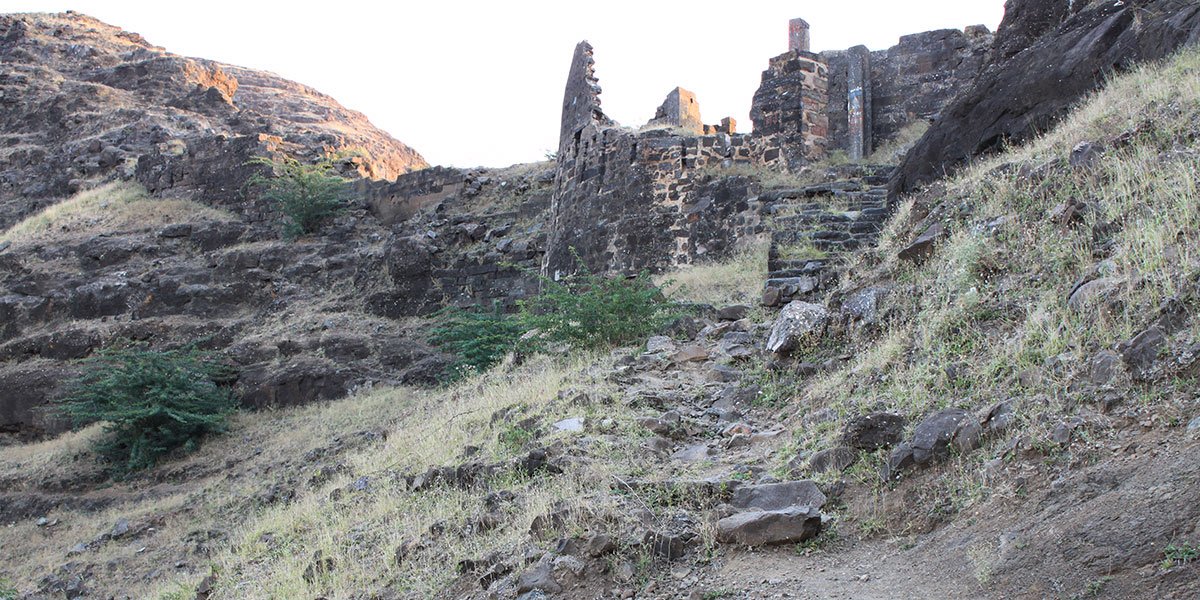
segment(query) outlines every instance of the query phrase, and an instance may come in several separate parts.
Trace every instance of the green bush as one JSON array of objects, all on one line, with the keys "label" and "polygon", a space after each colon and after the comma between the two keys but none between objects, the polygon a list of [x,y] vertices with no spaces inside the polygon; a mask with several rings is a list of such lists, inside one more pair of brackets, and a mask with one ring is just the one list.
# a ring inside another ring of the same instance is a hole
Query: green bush
[{"label": "green bush", "polygon": [[567,342],[575,346],[590,349],[632,343],[661,329],[678,312],[676,303],[670,302],[663,290],[673,282],[665,282],[662,287],[655,285],[648,272],[644,271],[632,278],[618,277],[609,278],[592,273],[578,260],[578,272],[558,281],[542,277],[543,290],[538,297],[521,303],[521,319],[528,329],[538,329],[546,340]]},{"label": "green bush", "polygon": [[521,335],[527,330],[519,319],[503,313],[498,301],[490,311],[478,306],[467,309],[447,307],[432,315],[440,322],[434,329],[430,341],[444,350],[460,357],[448,367],[447,379],[456,380],[476,372],[486,371],[502,360],[509,351],[515,348]]},{"label": "green bush", "polygon": [[82,361],[84,374],[70,382],[70,393],[59,407],[59,412],[77,427],[97,422],[106,422],[106,431],[112,434],[100,441],[97,449],[112,460],[116,472],[125,473],[152,466],[164,454],[177,448],[194,449],[203,434],[223,431],[225,418],[237,407],[233,394],[217,383],[230,377],[231,371],[214,360],[213,354],[198,350],[193,346],[175,350],[157,351],[142,342],[107,348]]},{"label": "green bush", "polygon": [[[548,342],[565,342],[579,348],[590,349],[628,344],[639,340],[661,329],[678,311],[677,306],[663,291],[674,282],[656,285],[646,271],[633,278],[609,278],[589,272],[580,261],[578,273],[559,281],[539,276],[544,289],[536,298],[520,302],[518,314],[505,315],[496,303],[490,311],[477,306],[471,309],[445,308],[433,316],[440,321],[429,340],[444,350],[460,357],[451,367],[447,377],[452,380],[491,368],[513,350],[531,352]],[[540,333],[528,342],[521,342],[522,335],[535,329]]]},{"label": "green bush", "polygon": [[264,197],[275,202],[277,209],[284,215],[283,232],[286,238],[292,239],[319,231],[322,225],[345,208],[340,193],[346,179],[336,174],[334,157],[327,157],[318,163],[306,165],[293,158],[287,157],[278,160],[267,157],[257,156],[247,163],[268,166],[272,171],[271,175],[256,174],[247,181],[247,185],[260,188]]}]

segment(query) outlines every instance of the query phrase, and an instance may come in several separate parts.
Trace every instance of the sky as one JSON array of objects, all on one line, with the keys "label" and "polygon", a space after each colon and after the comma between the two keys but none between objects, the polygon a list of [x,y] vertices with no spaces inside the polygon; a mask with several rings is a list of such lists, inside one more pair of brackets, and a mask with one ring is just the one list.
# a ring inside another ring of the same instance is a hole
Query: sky
[{"label": "sky", "polygon": [[678,86],[695,92],[706,124],[732,115],[741,131],[750,131],[749,105],[769,58],[787,51],[787,20],[800,16],[810,23],[813,51],[844,49],[861,43],[877,51],[895,45],[902,34],[982,24],[995,31],[1003,15],[1003,0],[858,0],[850,2],[823,0],[665,1],[661,0],[578,2],[568,0],[332,2],[258,0],[189,2],[128,0],[0,0],[0,12],[79,11],[138,34],[171,52],[273,72],[326,93],[421,153],[431,165],[497,167],[540,160],[557,145],[562,95],[574,46],[582,39],[592,42],[605,113],[623,125],[641,125],[650,119],[669,91]]}]

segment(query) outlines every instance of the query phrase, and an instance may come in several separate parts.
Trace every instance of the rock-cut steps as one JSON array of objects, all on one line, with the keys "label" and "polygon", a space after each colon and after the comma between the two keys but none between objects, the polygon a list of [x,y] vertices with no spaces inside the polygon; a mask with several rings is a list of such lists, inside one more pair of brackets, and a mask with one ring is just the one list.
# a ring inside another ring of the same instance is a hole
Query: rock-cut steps
[{"label": "rock-cut steps", "polygon": [[762,302],[769,306],[783,305],[792,300],[819,297],[835,286],[849,254],[873,246],[889,214],[887,195],[887,182],[894,168],[889,166],[855,165],[830,169],[828,174],[833,181],[801,188],[769,191],[762,195],[772,226],[768,263],[768,276]]}]

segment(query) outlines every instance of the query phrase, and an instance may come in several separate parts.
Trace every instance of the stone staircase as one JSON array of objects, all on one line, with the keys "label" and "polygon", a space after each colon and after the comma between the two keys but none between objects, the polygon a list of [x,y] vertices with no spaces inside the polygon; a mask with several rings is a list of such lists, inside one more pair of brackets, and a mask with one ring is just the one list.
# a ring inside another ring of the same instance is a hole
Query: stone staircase
[{"label": "stone staircase", "polygon": [[830,168],[825,175],[830,181],[802,188],[767,191],[761,197],[772,224],[771,241],[768,257],[768,276],[763,297],[764,306],[781,306],[795,299],[817,299],[836,286],[840,273],[848,255],[873,246],[889,214],[887,199],[887,181],[895,167],[870,165],[850,165]]}]

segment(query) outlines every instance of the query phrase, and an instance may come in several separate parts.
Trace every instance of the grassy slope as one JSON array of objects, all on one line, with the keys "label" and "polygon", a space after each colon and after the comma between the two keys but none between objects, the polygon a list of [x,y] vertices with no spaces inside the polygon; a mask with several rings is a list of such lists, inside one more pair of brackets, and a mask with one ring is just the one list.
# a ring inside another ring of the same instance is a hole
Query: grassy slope
[{"label": "grassy slope", "polygon": [[[1168,300],[1175,299],[1196,315],[1200,294],[1200,56],[1194,49],[1165,64],[1145,67],[1121,76],[1086,102],[1054,131],[1029,144],[982,161],[945,184],[945,193],[914,197],[900,206],[875,251],[862,255],[842,287],[843,294],[867,287],[890,287],[882,325],[845,333],[839,342],[856,356],[843,368],[817,377],[796,391],[796,433],[792,448],[810,451],[837,445],[838,427],[800,427],[803,417],[827,408],[844,417],[881,408],[909,416],[910,428],[934,410],[953,406],[979,411],[1008,398],[1015,402],[1020,416],[1015,436],[1024,436],[1025,447],[1065,463],[1098,448],[1097,435],[1083,428],[1074,436],[1087,442],[1065,450],[1050,442],[1050,433],[1068,414],[1087,418],[1101,412],[1101,395],[1114,393],[1123,399],[1115,411],[1121,416],[1179,426],[1194,417],[1196,381],[1166,369],[1143,381],[1124,374],[1100,389],[1085,382],[1090,358],[1151,326]],[[988,462],[1014,458],[1000,439],[925,476],[919,493],[940,511],[960,512],[989,496]],[[912,513],[889,513],[886,492],[897,484],[881,480],[878,469],[886,454],[866,454],[851,471],[874,492],[874,499],[858,505],[852,517],[904,535]],[[898,252],[935,220],[950,232],[929,259],[917,265],[897,258]],[[1090,272],[1121,282],[1113,294],[1073,310],[1066,303],[1077,282]],[[1090,169],[1072,169],[1066,164],[1077,143],[1104,141],[1110,148]],[[1172,359],[1200,340],[1200,319],[1192,318],[1188,327],[1171,335],[1163,358]],[[1065,227],[1050,215],[1055,207],[1074,198],[1091,206],[1082,223]]]},{"label": "grassy slope", "polygon": [[[879,328],[845,332],[839,340],[857,355],[845,367],[784,391],[794,449],[833,446],[835,427],[803,427],[801,418],[828,406],[844,416],[882,406],[918,418],[936,408],[953,405],[976,408],[1010,396],[1024,399],[1021,428],[1043,441],[1049,423],[1092,402],[1071,384],[1092,352],[1128,338],[1144,327],[1167,298],[1177,297],[1195,309],[1200,262],[1200,141],[1200,53],[1190,53],[1163,67],[1146,68],[1122,77],[1051,135],[982,163],[947,184],[948,200],[934,214],[942,215],[951,235],[926,263],[915,267],[894,257],[914,233],[915,215],[931,208],[914,199],[901,208],[877,252],[864,257],[846,287],[893,285],[887,318]],[[141,573],[173,556],[163,547],[212,528],[222,534],[188,566],[150,580],[132,577],[119,588],[138,597],[185,598],[210,565],[219,575],[214,598],[351,597],[389,585],[428,594],[454,579],[454,561],[524,540],[531,519],[558,500],[603,504],[612,478],[643,468],[625,443],[594,446],[587,464],[555,478],[501,478],[493,488],[523,488],[527,503],[508,525],[481,535],[443,538],[436,551],[417,552],[399,565],[391,559],[398,544],[421,537],[435,521],[459,525],[479,510],[479,495],[442,488],[420,493],[406,492],[396,475],[459,462],[465,445],[480,446],[479,460],[500,460],[520,455],[521,433],[492,414],[510,407],[548,423],[563,416],[590,414],[613,419],[629,440],[641,435],[631,398],[605,378],[611,368],[608,357],[586,356],[506,368],[443,391],[377,390],[329,405],[239,416],[233,433],[138,480],[90,494],[120,497],[125,504],[100,514],[60,509],[46,516],[63,521],[54,529],[19,522],[0,541],[0,570],[22,590],[33,588],[38,574],[67,560],[66,549],[101,532],[119,515],[136,522],[166,514],[162,533],[146,542],[104,543],[87,560],[114,558],[131,573]],[[34,487],[96,469],[83,443],[98,432],[90,431],[3,453],[0,471],[7,488]],[[919,481],[924,493],[945,497],[961,510],[989,494],[981,466],[1004,451],[995,444]],[[1124,149],[1111,149],[1092,174],[1062,168],[1040,183],[1000,164],[1040,166],[1066,157],[1078,141],[1102,139],[1129,131],[1138,132]],[[1071,312],[1065,297],[1080,275],[1100,260],[1104,271],[1129,283],[1119,291],[1122,310]],[[1120,380],[1127,409],[1187,417],[1180,392],[1196,385],[1170,376],[1153,383]],[[756,296],[760,264],[684,274],[711,302],[736,298],[739,285]],[[874,469],[883,457],[872,454],[853,467],[852,474],[873,487],[878,495],[847,510],[864,536],[888,527],[881,483]],[[1083,226],[1065,230],[1046,216],[1050,209],[1071,196],[1097,207]],[[613,397],[609,406],[570,406],[570,388]],[[1100,253],[1091,225],[1118,221],[1111,248]],[[334,562],[332,570],[307,580],[303,575],[317,551]],[[1194,318],[1189,328],[1173,335],[1177,344],[1200,342],[1200,326]],[[268,502],[273,486],[296,490],[292,502]],[[1005,214],[1014,216],[993,234],[975,226]],[[365,427],[386,434],[386,439],[351,444]],[[355,493],[351,485],[365,474],[371,492]],[[573,441],[572,434],[553,433],[541,442]],[[963,363],[957,377],[948,377],[945,366]],[[313,456],[309,450],[347,448]],[[713,277],[742,283],[713,285]]]},{"label": "grassy slope", "polygon": [[181,215],[218,221],[233,220],[232,216],[223,211],[205,206],[193,201],[176,199],[151,199],[139,184],[128,182],[112,182],[80,193],[30,216],[0,233],[0,243],[11,242],[18,245],[36,243],[62,243],[67,240],[82,239],[104,232],[148,229],[178,221]]}]

